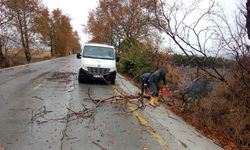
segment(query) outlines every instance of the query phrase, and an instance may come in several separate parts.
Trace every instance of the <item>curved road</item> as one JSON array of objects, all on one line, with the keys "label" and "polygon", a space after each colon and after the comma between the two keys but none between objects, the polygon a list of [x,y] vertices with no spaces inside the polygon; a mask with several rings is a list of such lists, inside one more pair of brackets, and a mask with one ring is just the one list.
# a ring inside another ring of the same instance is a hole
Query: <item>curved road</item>
[{"label": "curved road", "polygon": [[[98,107],[89,99],[89,95],[95,99],[109,97],[123,93],[132,94],[139,90],[119,74],[115,86],[106,85],[101,82],[79,84],[77,78],[77,73],[80,65],[75,56],[71,56],[32,64],[13,68],[0,70],[0,144],[7,150],[43,150],[47,149],[60,150],[135,150],[188,149],[192,150],[194,149],[201,150],[205,149],[220,150],[221,148],[208,139],[201,135],[194,129],[170,112],[161,107],[155,109],[148,107],[143,110],[139,110],[132,113],[125,112],[134,109],[135,105],[121,102],[111,103],[103,103]],[[84,111],[85,113],[78,115]]]}]

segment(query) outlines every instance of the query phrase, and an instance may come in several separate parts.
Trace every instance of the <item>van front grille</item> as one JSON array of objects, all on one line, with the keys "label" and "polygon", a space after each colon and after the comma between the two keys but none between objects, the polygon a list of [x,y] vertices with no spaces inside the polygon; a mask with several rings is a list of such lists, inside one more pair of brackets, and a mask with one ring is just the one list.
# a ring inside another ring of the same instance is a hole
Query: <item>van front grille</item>
[{"label": "van front grille", "polygon": [[108,68],[103,68],[91,67],[87,67],[88,71],[89,72],[94,75],[103,75],[108,74],[110,69]]}]

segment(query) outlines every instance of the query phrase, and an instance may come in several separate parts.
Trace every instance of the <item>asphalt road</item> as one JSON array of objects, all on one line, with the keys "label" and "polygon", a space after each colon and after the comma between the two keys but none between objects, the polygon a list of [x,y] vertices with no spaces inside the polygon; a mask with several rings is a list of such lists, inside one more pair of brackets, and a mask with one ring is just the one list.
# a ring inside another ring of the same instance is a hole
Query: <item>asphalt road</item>
[{"label": "asphalt road", "polygon": [[[221,149],[211,141],[200,135],[190,127],[186,127],[185,123],[178,118],[171,121],[164,119],[165,109],[153,109],[149,107],[138,112],[128,113],[127,111],[134,109],[136,105],[130,104],[126,104],[122,101],[111,103],[103,103],[98,107],[89,99],[89,95],[95,99],[101,99],[117,95],[124,92],[131,90],[136,87],[131,87],[130,83],[120,76],[118,76],[116,86],[111,86],[104,83],[106,82],[99,82],[79,84],[77,78],[77,74],[80,64],[75,55],[70,57],[61,58],[9,69],[0,70],[0,145],[7,150],[43,150],[47,149],[60,150],[133,150],[190,149],[200,149],[204,144],[206,149]],[[195,141],[190,134],[198,138],[202,139],[204,143]],[[178,124],[184,128],[179,131]],[[170,131],[170,127],[167,127],[168,124],[174,128]],[[185,138],[181,137],[190,131]],[[176,124],[172,124],[175,120]]]}]

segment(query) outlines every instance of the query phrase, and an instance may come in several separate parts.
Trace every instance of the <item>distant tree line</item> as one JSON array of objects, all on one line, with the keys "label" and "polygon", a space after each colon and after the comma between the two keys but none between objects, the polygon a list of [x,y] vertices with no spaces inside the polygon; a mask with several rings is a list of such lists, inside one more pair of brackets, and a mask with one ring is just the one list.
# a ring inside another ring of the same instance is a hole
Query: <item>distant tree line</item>
[{"label": "distant tree line", "polygon": [[234,60],[232,60],[220,57],[215,57],[209,56],[206,58],[202,56],[192,56],[188,57],[184,55],[176,54],[170,56],[171,61],[180,66],[184,66],[197,67],[197,62],[199,62],[201,66],[203,66],[205,68],[212,68],[214,65],[217,68],[229,67],[233,64]]},{"label": "distant tree line", "polygon": [[7,53],[9,49],[23,49],[27,62],[31,62],[32,58],[31,53],[31,49],[46,50],[50,49],[51,55],[54,56],[63,56],[67,55],[71,52],[79,51],[80,47],[78,32],[74,31],[70,23],[70,18],[62,13],[62,11],[58,9],[53,10],[51,14],[47,9],[40,0],[0,0],[0,60],[1,62],[5,61]]}]

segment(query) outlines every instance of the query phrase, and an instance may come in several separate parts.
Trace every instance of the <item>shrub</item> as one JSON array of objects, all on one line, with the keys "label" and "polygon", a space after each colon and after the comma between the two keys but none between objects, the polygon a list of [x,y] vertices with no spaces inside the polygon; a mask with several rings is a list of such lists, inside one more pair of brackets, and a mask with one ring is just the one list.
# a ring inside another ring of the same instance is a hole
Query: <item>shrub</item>
[{"label": "shrub", "polygon": [[125,39],[123,43],[122,44],[122,49],[126,52],[122,54],[121,57],[120,65],[118,65],[119,69],[119,70],[121,73],[125,73],[137,79],[144,73],[146,72],[150,72],[152,68],[152,65],[147,54],[148,52],[148,50],[145,45],[136,40],[132,39]]}]

